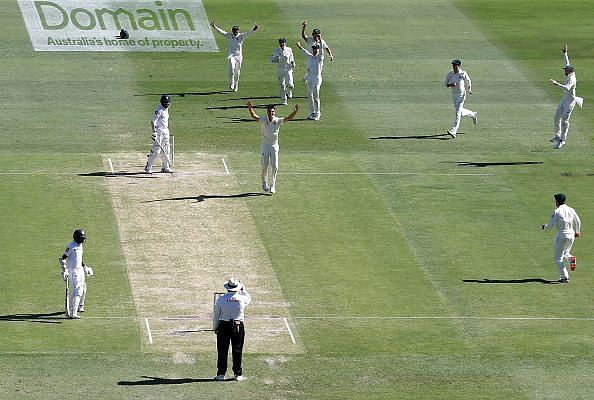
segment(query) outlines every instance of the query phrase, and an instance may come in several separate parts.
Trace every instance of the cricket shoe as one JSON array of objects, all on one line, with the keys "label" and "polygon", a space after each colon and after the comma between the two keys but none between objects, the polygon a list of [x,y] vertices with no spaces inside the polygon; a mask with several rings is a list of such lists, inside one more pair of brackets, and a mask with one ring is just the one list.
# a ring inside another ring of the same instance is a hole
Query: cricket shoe
[{"label": "cricket shoe", "polygon": [[266,182],[263,182],[262,185],[262,189],[264,192],[268,192],[269,190],[268,186],[267,186]]},{"label": "cricket shoe", "polygon": [[478,121],[478,117],[477,114],[478,114],[476,111],[472,117],[471,116],[473,124],[475,124],[476,125]]},{"label": "cricket shoe", "polygon": [[225,379],[225,375],[218,375],[213,379],[216,381],[224,381]]},{"label": "cricket shoe", "polygon": [[570,256],[570,267],[571,271],[575,271],[575,270],[577,266],[577,261],[575,256]]},{"label": "cricket shoe", "polygon": [[173,173],[174,171],[169,168],[161,168],[160,172],[163,173]]},{"label": "cricket shoe", "polygon": [[81,316],[77,315],[69,315],[68,318],[71,319],[81,319]]},{"label": "cricket shoe", "polygon": [[271,186],[270,189],[270,193],[274,194],[276,191],[275,186]]},{"label": "cricket shoe", "polygon": [[453,138],[455,139],[456,137],[456,133],[450,130],[448,130],[447,133],[448,134]]},{"label": "cricket shoe", "polygon": [[79,306],[78,311],[79,312],[84,312],[85,310],[84,311],[84,306]]},{"label": "cricket shoe", "polygon": [[243,381],[245,378],[244,379],[243,375],[234,375],[234,380],[237,381]]},{"label": "cricket shoe", "polygon": [[560,283],[569,283],[569,279],[567,278],[562,278],[557,281]]},{"label": "cricket shoe", "polygon": [[315,120],[316,116],[316,113],[312,113],[306,118],[309,120]]},{"label": "cricket shoe", "polygon": [[563,140],[559,140],[561,141],[558,141],[554,147],[555,149],[559,149],[565,145],[565,141]]},{"label": "cricket shoe", "polygon": [[144,169],[145,173],[150,174],[152,174],[152,170],[147,164]]},{"label": "cricket shoe", "polygon": [[556,135],[549,140],[552,144],[553,143],[560,140],[560,136]]}]

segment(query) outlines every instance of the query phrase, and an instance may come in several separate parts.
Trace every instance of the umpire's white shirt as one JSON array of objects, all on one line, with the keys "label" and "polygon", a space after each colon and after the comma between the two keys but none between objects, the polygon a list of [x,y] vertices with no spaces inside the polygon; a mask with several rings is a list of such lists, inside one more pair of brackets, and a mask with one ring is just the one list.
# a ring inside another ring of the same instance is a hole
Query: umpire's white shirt
[{"label": "umpire's white shirt", "polygon": [[563,204],[555,209],[549,221],[544,228],[548,229],[557,228],[557,235],[568,236],[574,236],[576,231],[581,232],[581,221],[574,209],[564,204]]},{"label": "umpire's white shirt", "polygon": [[260,116],[259,120],[262,136],[262,144],[270,145],[274,146],[278,146],[278,140],[280,127],[284,122],[284,118],[273,117],[270,122],[267,115],[265,116]]},{"label": "umpire's white shirt", "polygon": [[245,288],[238,292],[228,292],[224,295],[218,298],[214,306],[213,313],[213,329],[217,329],[219,321],[230,321],[237,320],[244,321],[244,309],[251,301],[251,297]]},{"label": "umpire's white shirt", "polygon": [[450,71],[447,75],[444,82],[446,86],[449,84],[455,83],[455,86],[451,87],[453,96],[458,96],[466,94],[466,88],[471,86],[471,82],[470,78],[466,72],[461,69],[459,69],[458,73],[453,72],[455,71]]},{"label": "umpire's white shirt", "polygon": [[71,269],[82,268],[83,256],[83,243],[80,244],[73,240],[68,246],[63,254],[67,257],[66,262],[66,268]]},{"label": "umpire's white shirt", "polygon": [[168,108],[166,108],[161,105],[159,105],[156,110],[154,114],[153,120],[152,120],[156,131],[165,132],[163,131],[168,131],[168,127],[169,113]]}]

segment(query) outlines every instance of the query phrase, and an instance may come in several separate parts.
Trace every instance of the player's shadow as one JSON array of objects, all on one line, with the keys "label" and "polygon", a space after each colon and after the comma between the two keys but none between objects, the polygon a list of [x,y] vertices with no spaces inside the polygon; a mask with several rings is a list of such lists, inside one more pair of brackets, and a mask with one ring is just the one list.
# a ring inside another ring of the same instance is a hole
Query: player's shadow
[{"label": "player's shadow", "polygon": [[[187,92],[167,93],[171,96],[177,96],[181,97],[190,96],[206,96],[220,94],[224,94],[233,93],[233,91],[231,90],[221,90],[220,91],[216,91],[194,92]],[[160,96],[164,93],[147,93],[145,94],[136,94],[133,96]]]},{"label": "player's shadow", "polygon": [[[449,134],[445,133],[446,134],[423,135],[398,136],[387,136],[371,137],[368,139],[375,140],[408,140],[412,139],[417,140],[449,140],[453,139]],[[459,132],[458,135],[464,134]]]},{"label": "player's shadow", "polygon": [[113,172],[113,173],[105,171],[96,171],[98,172],[80,173],[79,172],[78,176],[89,177],[131,177],[143,179],[149,178],[156,178],[160,174],[148,174],[143,171],[137,171],[133,172],[121,171]]},{"label": "player's shadow", "polygon": [[209,195],[189,196],[177,197],[160,199],[150,200],[145,201],[142,203],[147,203],[169,201],[175,201],[196,200],[196,202],[204,202],[205,200],[216,199],[231,199],[252,197],[267,196],[273,196],[269,193],[253,192],[246,192],[248,193],[243,193],[227,195]]},{"label": "player's shadow", "polygon": [[58,311],[60,312],[44,313],[28,313],[18,314],[4,315],[0,315],[0,322],[4,321],[9,322],[30,322],[37,323],[56,324],[60,324],[65,318],[65,311]]},{"label": "player's shadow", "polygon": [[491,284],[526,284],[531,283],[552,284],[558,284],[558,281],[554,281],[548,280],[541,278],[536,278],[514,279],[492,279],[485,278],[481,279],[464,279],[463,282],[468,283]]},{"label": "player's shadow", "polygon": [[162,385],[174,385],[194,383],[203,382],[217,382],[212,378],[166,378],[146,376],[141,377],[145,379],[134,381],[119,381],[117,384],[121,386],[139,386]]},{"label": "player's shadow", "polygon": [[508,166],[531,165],[539,165],[545,163],[541,161],[535,161],[513,162],[466,162],[462,161],[460,162],[443,162],[446,163],[452,163],[456,164],[460,166],[475,167],[482,168],[494,166]]},{"label": "player's shadow", "polygon": [[[241,100],[245,101],[252,100],[262,100],[273,99],[280,100],[279,96],[261,96],[259,97],[240,97],[224,99],[221,99],[221,101],[237,101]],[[303,96],[293,96],[292,99],[307,99],[307,97]],[[272,104],[278,105],[282,105],[282,103],[274,103]]]}]

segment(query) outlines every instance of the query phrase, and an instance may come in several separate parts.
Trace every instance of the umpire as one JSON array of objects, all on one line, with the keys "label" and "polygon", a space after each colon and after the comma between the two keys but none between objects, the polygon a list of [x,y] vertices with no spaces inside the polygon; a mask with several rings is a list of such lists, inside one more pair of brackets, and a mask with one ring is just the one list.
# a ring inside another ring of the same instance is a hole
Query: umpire
[{"label": "umpire", "polygon": [[244,324],[244,309],[250,303],[251,298],[245,287],[240,281],[235,278],[231,278],[223,285],[228,292],[224,295],[219,297],[214,305],[213,316],[213,329],[217,336],[217,351],[218,353],[216,381],[224,381],[227,368],[227,361],[229,346],[231,343],[233,364],[232,369],[234,373],[234,380],[240,381],[243,380],[242,362],[242,355],[245,335]]}]

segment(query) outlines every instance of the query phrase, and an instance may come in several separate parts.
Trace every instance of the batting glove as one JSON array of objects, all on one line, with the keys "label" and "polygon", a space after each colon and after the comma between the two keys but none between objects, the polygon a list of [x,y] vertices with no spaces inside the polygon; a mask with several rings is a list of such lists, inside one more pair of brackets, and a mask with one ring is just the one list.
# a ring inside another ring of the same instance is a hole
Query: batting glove
[{"label": "batting glove", "polygon": [[67,280],[69,275],[68,270],[63,270],[61,273],[62,278],[65,282]]},{"label": "batting glove", "polygon": [[87,275],[87,276],[92,277],[94,274],[93,269],[89,266],[85,266],[85,271]]},{"label": "batting glove", "polygon": [[59,264],[60,266],[63,270],[66,269],[66,260],[65,260],[61,258],[59,258]]}]

